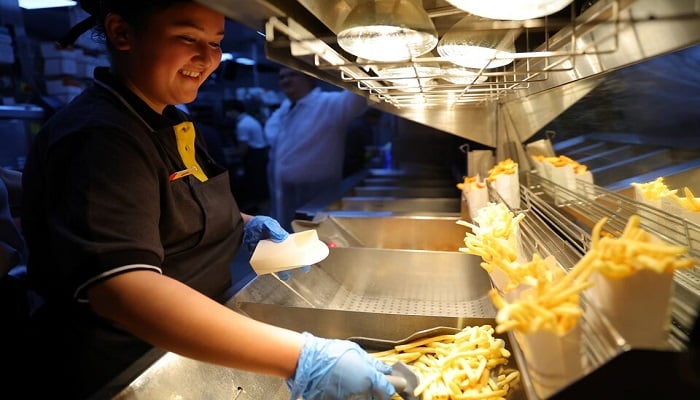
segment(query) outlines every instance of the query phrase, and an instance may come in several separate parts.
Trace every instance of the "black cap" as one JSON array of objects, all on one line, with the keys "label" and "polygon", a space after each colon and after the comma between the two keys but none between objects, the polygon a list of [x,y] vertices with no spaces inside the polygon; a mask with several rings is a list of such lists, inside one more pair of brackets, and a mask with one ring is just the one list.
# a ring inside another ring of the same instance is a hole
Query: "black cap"
[{"label": "black cap", "polygon": [[64,49],[69,47],[73,45],[76,40],[84,33],[93,27],[97,22],[95,17],[91,15],[77,24],[72,27],[67,33],[56,42],[60,49]]}]

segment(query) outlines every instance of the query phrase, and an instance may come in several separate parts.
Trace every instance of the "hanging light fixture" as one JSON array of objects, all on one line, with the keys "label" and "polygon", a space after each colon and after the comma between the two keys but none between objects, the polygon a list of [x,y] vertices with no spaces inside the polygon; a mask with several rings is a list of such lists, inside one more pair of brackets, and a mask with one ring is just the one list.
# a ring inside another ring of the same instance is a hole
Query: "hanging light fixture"
[{"label": "hanging light fixture", "polygon": [[478,69],[503,67],[514,61],[512,56],[515,52],[514,40],[516,33],[511,30],[475,29],[478,23],[486,21],[487,19],[472,15],[468,15],[451,27],[440,40],[437,46],[437,51],[439,55],[458,65],[469,68]]},{"label": "hanging light fixture", "polygon": [[486,75],[481,74],[477,71],[467,68],[456,66],[452,66],[450,67],[443,67],[442,70],[443,74],[442,78],[454,84],[462,85],[466,85],[485,82],[488,78]]},{"label": "hanging light fixture", "polygon": [[391,83],[396,87],[407,92],[419,92],[427,90],[434,84],[434,79],[440,76],[441,72],[441,68],[436,64],[422,65],[412,65],[386,66],[376,68],[376,73],[379,77]]},{"label": "hanging light fixture", "polygon": [[570,4],[573,0],[447,0],[447,2],[457,7],[472,14],[491,19],[510,20],[522,20],[538,18],[558,12],[566,6]]},{"label": "hanging light fixture", "polygon": [[438,41],[437,31],[432,21],[423,7],[414,0],[379,0],[369,1],[365,0],[353,8],[341,25],[337,40],[340,47],[352,54],[365,59],[383,62],[404,61],[417,57],[430,51],[435,47]]}]

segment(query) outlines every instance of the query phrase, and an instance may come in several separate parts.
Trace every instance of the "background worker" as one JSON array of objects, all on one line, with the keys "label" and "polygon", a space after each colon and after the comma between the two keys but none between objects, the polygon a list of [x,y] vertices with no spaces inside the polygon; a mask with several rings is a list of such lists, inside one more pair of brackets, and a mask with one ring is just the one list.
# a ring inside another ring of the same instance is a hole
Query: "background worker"
[{"label": "background worker", "polygon": [[245,104],[237,99],[224,102],[225,116],[234,122],[236,144],[235,153],[241,160],[243,167],[242,185],[239,189],[234,187],[234,192],[239,203],[241,210],[247,213],[253,213],[268,212],[267,202],[269,198],[267,176],[266,172],[269,147],[264,136],[263,127],[259,121],[248,113]]},{"label": "background worker", "polygon": [[296,209],[306,204],[323,192],[330,192],[340,188],[342,179],[346,133],[349,122],[361,114],[367,107],[366,99],[347,91],[322,91],[314,78],[293,69],[282,67],[279,73],[279,85],[286,98],[278,109],[273,112],[265,125],[265,135],[271,147],[268,171],[271,205],[271,214],[286,230],[291,230],[291,222],[294,218]]},{"label": "background worker", "polygon": [[[94,83],[49,119],[37,135],[23,171],[22,225],[29,250],[28,281],[44,302],[31,318],[34,333],[32,369],[25,374],[41,384],[26,385],[15,391],[27,398],[62,397],[79,400],[97,392],[154,347],[204,362],[285,378],[292,398],[321,399],[372,398],[386,400],[395,392],[385,376],[392,368],[376,361],[353,342],[324,339],[262,323],[235,312],[220,302],[230,284],[230,262],[242,243],[250,251],[261,239],[284,240],[288,235],[273,218],[241,214],[230,191],[227,171],[211,159],[188,116],[173,105],[193,102],[202,84],[219,65],[226,18],[200,3],[188,0],[83,0],[80,5],[89,13],[111,56],[111,66],[95,68]],[[80,34],[83,23],[70,32]]]}]

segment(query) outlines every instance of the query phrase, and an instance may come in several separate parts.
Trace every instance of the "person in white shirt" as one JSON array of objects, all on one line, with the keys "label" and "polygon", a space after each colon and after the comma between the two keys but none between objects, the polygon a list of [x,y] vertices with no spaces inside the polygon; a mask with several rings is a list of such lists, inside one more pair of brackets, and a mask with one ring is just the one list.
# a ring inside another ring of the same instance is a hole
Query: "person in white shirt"
[{"label": "person in white shirt", "polygon": [[269,147],[265,138],[262,124],[255,118],[248,113],[244,103],[236,99],[223,102],[226,116],[235,122],[236,132],[235,132],[237,144],[235,153],[242,159],[244,174],[242,185],[236,196],[241,203],[239,205],[244,212],[256,214],[267,211],[266,206],[269,196],[266,170],[267,166]]},{"label": "person in white shirt", "polygon": [[323,192],[328,192],[338,189],[342,181],[345,139],[348,125],[352,120],[362,114],[367,107],[366,99],[348,91],[322,91],[317,85],[315,79],[301,72],[284,67],[279,71],[280,87],[287,98],[265,123],[265,136],[271,147],[268,165],[268,175],[271,205],[270,213],[286,229],[290,230],[297,209],[306,204]]}]

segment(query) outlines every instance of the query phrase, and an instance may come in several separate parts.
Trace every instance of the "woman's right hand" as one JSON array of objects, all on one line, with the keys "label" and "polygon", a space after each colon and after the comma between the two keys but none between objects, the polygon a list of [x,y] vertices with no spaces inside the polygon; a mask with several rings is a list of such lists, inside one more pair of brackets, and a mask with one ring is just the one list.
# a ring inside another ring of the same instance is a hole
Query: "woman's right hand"
[{"label": "woman's right hand", "polygon": [[287,380],[287,385],[291,392],[291,399],[320,400],[360,399],[387,400],[395,393],[395,389],[387,379],[385,375],[390,374],[392,370],[391,366],[384,364],[367,353],[354,342],[343,340],[318,338],[304,331],[305,341],[298,361],[295,375]]}]

